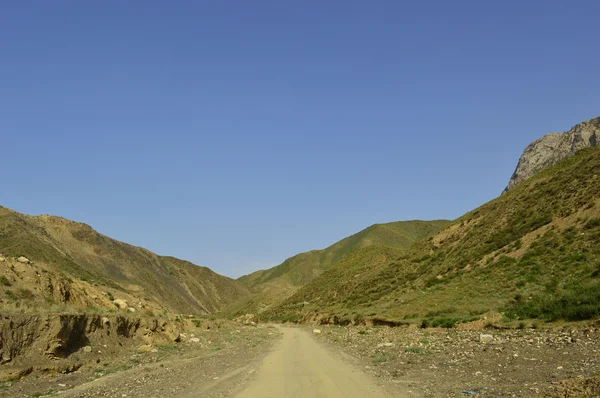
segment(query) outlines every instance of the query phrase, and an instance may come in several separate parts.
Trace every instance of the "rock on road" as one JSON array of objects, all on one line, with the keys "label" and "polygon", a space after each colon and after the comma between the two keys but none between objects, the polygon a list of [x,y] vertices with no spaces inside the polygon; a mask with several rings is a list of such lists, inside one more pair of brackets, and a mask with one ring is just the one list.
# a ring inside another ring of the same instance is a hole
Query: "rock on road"
[{"label": "rock on road", "polygon": [[268,356],[264,358],[254,379],[247,384],[243,390],[236,395],[237,398],[246,398],[291,397],[295,398],[312,397],[325,397],[329,398],[346,397],[371,397],[376,398],[385,396],[371,378],[356,368],[346,363],[323,346],[318,344],[306,331],[294,328],[281,327],[283,338]]}]

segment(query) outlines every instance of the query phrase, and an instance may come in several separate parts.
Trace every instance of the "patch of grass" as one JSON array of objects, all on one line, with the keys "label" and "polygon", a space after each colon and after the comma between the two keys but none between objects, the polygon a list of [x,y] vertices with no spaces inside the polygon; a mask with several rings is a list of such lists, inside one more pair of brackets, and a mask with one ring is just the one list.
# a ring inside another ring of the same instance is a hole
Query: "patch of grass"
[{"label": "patch of grass", "polygon": [[372,363],[375,365],[386,362],[389,360],[389,354],[385,352],[376,352],[372,357]]},{"label": "patch of grass", "polygon": [[114,301],[115,299],[113,295],[110,291],[107,291],[106,293],[109,300]]},{"label": "patch of grass", "polygon": [[180,346],[176,344],[160,344],[162,345],[157,345],[156,348],[159,352],[171,352],[178,351],[180,350]]},{"label": "patch of grass", "polygon": [[7,277],[5,275],[1,275],[0,278],[0,285],[6,286],[10,286],[11,284]]},{"label": "patch of grass", "polygon": [[128,370],[132,368],[132,365],[127,363],[122,363],[111,367],[108,363],[105,367],[104,363],[102,368],[96,368],[95,371],[95,377],[97,378],[115,373],[124,371]]}]

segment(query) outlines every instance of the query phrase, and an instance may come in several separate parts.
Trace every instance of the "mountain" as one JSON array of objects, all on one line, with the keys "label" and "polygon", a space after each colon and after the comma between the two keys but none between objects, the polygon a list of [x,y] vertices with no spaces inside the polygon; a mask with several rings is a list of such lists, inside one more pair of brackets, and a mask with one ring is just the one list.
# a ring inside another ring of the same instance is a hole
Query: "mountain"
[{"label": "mountain", "polygon": [[[53,216],[28,216],[0,206],[0,267],[5,266],[1,285],[8,303],[19,292],[40,308],[58,304],[68,307],[75,305],[96,308],[115,308],[114,301],[116,297],[129,302],[130,311],[145,308],[160,312],[165,311],[190,314],[209,314],[217,312],[225,305],[249,293],[239,282],[215,273],[209,269],[172,257],[159,256],[145,249],[117,241],[98,233],[88,225]],[[22,262],[16,259],[23,256]]]},{"label": "mountain", "polygon": [[566,132],[548,134],[528,145],[520,158],[515,171],[512,176],[505,190],[505,192],[513,188],[522,181],[534,175],[540,171],[574,154],[583,148],[596,146],[600,140],[600,117],[595,118],[578,124]]},{"label": "mountain", "polygon": [[450,222],[446,220],[423,221],[416,220],[412,221],[404,221],[373,225],[322,250],[314,250],[296,255],[287,259],[283,263],[268,270],[261,270],[237,279],[255,294],[244,298],[230,306],[226,311],[231,315],[242,315],[248,313],[258,313],[289,296],[300,287],[310,282],[333,264],[338,262],[348,255],[363,248],[371,246],[385,247],[390,249],[404,247],[438,230]]},{"label": "mountain", "polygon": [[281,303],[264,312],[260,318],[278,320],[316,320],[339,323],[374,322],[451,326],[459,322],[469,321],[488,311],[503,311],[507,317],[577,320],[600,316],[600,172],[600,147],[581,149],[575,154],[523,181],[499,197],[464,215],[437,233],[402,250],[393,250],[373,246],[360,249],[345,257]]}]

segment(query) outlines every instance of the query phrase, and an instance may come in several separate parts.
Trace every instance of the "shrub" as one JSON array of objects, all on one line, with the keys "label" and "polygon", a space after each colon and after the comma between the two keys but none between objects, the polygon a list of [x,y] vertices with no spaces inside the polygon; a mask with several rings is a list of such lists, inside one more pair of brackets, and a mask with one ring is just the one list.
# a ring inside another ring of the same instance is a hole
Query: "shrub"
[{"label": "shrub", "polygon": [[460,321],[460,318],[450,317],[444,317],[442,318],[438,318],[434,319],[431,325],[434,327],[450,328],[455,327],[456,323]]},{"label": "shrub", "polygon": [[7,299],[12,300],[17,300],[17,297],[12,290],[7,289],[5,292]]},{"label": "shrub", "polygon": [[23,299],[30,300],[34,298],[35,297],[34,293],[30,290],[28,289],[20,288],[17,293],[19,297]]},{"label": "shrub", "polygon": [[586,222],[583,228],[586,229],[592,229],[600,226],[600,218],[592,218]]},{"label": "shrub", "polygon": [[3,276],[0,276],[0,284],[4,286],[9,286],[11,285],[9,280],[8,279],[5,275],[1,275]]}]

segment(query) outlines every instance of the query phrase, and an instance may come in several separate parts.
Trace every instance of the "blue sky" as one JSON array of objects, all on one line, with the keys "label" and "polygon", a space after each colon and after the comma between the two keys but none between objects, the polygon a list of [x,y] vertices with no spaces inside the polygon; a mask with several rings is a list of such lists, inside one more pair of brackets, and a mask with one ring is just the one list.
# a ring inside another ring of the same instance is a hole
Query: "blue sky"
[{"label": "blue sky", "polygon": [[0,2],[0,133],[2,152],[0,204],[24,213],[59,215],[89,224],[106,235],[167,255],[178,256],[232,277],[274,265],[296,253],[326,246],[373,223],[412,219],[455,218],[497,196],[505,186],[525,145],[547,132],[567,130],[576,123],[600,115],[600,3],[596,1],[488,1],[295,1],[113,1],[91,2],[55,0]]}]

